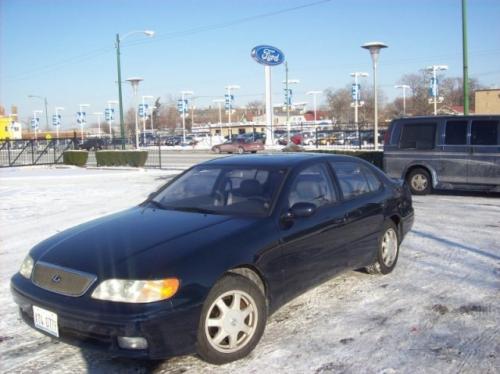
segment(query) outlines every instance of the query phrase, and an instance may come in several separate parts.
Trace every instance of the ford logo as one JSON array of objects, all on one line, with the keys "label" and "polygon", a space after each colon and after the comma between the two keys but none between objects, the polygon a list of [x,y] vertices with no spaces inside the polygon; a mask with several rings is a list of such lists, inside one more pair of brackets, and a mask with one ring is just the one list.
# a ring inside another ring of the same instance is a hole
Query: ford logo
[{"label": "ford logo", "polygon": [[58,283],[61,281],[61,276],[59,274],[55,274],[52,278],[51,280],[53,281],[51,282]]},{"label": "ford logo", "polygon": [[284,62],[285,58],[284,53],[280,50],[278,48],[266,45],[261,45],[253,48],[251,52],[252,58],[257,62],[261,64],[271,66],[275,66],[280,64]]}]

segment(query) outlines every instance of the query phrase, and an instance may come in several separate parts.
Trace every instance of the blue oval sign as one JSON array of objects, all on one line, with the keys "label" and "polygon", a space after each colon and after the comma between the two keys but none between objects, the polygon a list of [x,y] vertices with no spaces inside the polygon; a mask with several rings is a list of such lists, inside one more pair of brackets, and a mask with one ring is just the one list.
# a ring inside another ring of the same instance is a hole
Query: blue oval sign
[{"label": "blue oval sign", "polygon": [[261,45],[253,48],[251,52],[252,58],[257,62],[261,64],[271,66],[275,66],[280,64],[284,62],[285,58],[284,53],[280,50],[278,48],[266,45]]}]

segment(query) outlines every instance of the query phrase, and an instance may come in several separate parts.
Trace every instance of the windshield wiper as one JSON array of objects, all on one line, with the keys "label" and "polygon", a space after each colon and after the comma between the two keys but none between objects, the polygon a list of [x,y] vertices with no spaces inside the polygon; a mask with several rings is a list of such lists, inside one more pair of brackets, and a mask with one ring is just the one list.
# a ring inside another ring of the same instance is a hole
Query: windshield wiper
[{"label": "windshield wiper", "polygon": [[149,200],[148,203],[149,203],[160,209],[166,209],[166,207],[159,202],[154,200]]},{"label": "windshield wiper", "polygon": [[172,209],[178,211],[193,212],[207,214],[217,214],[217,211],[209,209],[197,207],[168,207],[168,209]]}]

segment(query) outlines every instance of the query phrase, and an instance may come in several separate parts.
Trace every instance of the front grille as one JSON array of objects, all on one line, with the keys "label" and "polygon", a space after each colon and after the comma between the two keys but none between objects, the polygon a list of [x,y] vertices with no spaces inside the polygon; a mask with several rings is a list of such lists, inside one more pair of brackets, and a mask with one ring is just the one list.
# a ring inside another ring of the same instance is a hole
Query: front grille
[{"label": "front grille", "polygon": [[44,289],[67,296],[78,297],[83,295],[97,279],[95,275],[78,271],[39,261],[35,264],[32,276],[32,280],[34,284]]}]

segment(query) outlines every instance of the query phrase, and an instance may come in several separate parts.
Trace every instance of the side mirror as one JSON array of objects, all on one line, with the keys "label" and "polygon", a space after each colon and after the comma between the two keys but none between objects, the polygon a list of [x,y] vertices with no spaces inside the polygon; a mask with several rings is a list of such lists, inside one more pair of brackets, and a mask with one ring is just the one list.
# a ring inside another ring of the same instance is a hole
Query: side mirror
[{"label": "side mirror", "polygon": [[289,212],[293,218],[304,218],[312,216],[315,212],[316,208],[315,204],[306,202],[299,202],[294,204],[291,208]]}]

